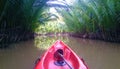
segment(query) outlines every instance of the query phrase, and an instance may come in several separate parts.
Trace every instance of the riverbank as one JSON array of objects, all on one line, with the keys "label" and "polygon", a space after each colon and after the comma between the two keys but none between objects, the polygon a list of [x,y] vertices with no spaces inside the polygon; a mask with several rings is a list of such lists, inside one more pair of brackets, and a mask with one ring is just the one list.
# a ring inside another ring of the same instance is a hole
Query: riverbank
[{"label": "riverbank", "polygon": [[77,33],[70,33],[70,36],[80,38],[88,39],[101,40],[105,41],[110,42],[120,43],[120,36],[115,36],[111,34],[107,34],[93,33],[84,33],[86,34],[81,33],[77,34],[79,33],[75,34]]},{"label": "riverbank", "polygon": [[29,31],[23,30],[25,29],[17,28],[18,29],[14,29],[10,30],[12,29],[6,30],[2,31],[4,30],[0,31],[0,48],[5,48],[9,46],[10,44],[15,43],[22,41],[26,41],[27,40],[35,38],[34,37],[34,33],[33,33]]},{"label": "riverbank", "polygon": [[111,42],[120,43],[120,35],[119,35],[115,33],[107,33],[109,32],[103,33],[72,33],[68,32],[64,32],[62,33],[52,33],[40,34],[36,34],[36,33],[33,35],[38,36],[67,36],[80,38],[87,39],[99,40],[108,41],[106,42]]},{"label": "riverbank", "polygon": [[26,41],[30,39],[34,39],[34,37],[39,36],[67,36],[79,38],[88,39],[97,40],[101,40],[109,42],[120,43],[120,35],[113,33],[107,33],[107,32],[103,34],[104,33],[73,33],[67,32],[57,33],[53,33],[39,34],[28,31],[21,31],[21,33],[19,29],[19,32],[12,31],[7,33],[8,32],[4,33],[0,33],[0,39],[1,37],[0,42],[0,48],[5,48],[9,46],[9,44],[14,43],[16,43],[22,41]]}]

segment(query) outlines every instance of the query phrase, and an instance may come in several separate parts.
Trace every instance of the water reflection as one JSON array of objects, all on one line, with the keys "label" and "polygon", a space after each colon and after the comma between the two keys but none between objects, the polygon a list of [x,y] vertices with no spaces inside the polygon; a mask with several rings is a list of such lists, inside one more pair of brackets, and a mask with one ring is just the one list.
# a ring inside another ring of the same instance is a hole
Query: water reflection
[{"label": "water reflection", "polygon": [[58,40],[62,40],[63,42],[68,43],[69,41],[68,37],[63,37],[61,36],[57,37],[53,36],[49,37],[43,36],[45,37],[41,36],[37,36],[35,39],[35,46],[39,48],[39,49],[46,50],[53,44]]}]

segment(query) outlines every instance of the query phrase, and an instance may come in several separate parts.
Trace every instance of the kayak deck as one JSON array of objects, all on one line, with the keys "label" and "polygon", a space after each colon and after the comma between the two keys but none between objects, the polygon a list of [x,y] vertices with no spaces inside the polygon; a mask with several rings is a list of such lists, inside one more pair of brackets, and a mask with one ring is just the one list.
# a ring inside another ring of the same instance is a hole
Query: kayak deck
[{"label": "kayak deck", "polygon": [[84,64],[83,60],[80,59],[70,48],[61,41],[57,41],[54,45],[50,46],[52,47],[48,49],[46,53],[45,51],[45,53],[42,57],[40,61],[38,61],[35,67],[35,69],[88,69],[86,65]]},{"label": "kayak deck", "polygon": [[[68,65],[59,66],[55,64],[54,55],[53,57],[54,53],[52,52],[53,51],[49,52],[45,59],[44,63],[43,64],[45,68],[46,69],[54,69],[52,68],[57,69],[69,69]],[[73,67],[75,68],[73,69],[78,69],[79,67],[79,63],[76,58],[74,55],[73,57],[73,55],[70,51],[66,49],[65,51],[66,51],[64,54],[64,56],[67,62]]]}]

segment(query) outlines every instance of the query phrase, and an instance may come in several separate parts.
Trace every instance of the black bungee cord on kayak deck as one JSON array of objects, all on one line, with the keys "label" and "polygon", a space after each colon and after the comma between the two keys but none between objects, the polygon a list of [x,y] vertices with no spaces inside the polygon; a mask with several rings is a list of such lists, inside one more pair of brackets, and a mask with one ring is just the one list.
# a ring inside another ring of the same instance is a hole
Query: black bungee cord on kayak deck
[{"label": "black bungee cord on kayak deck", "polygon": [[58,53],[62,58],[66,64],[67,64],[70,69],[74,69],[73,66],[68,63],[61,53],[58,52]]}]

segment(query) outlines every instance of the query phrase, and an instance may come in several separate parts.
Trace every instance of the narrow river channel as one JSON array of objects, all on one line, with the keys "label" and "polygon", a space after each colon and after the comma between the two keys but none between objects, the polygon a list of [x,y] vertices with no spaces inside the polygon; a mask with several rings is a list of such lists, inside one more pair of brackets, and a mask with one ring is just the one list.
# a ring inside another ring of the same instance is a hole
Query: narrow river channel
[{"label": "narrow river channel", "polygon": [[0,69],[33,69],[33,68],[35,64],[35,60],[39,57],[57,40],[62,40],[64,42],[73,49],[74,52],[78,55],[83,58],[90,69],[120,69],[120,44],[118,43],[113,43],[107,42],[96,40],[83,39],[79,38],[67,37],[37,37],[33,40],[31,40],[14,44],[10,45],[10,47],[6,49],[0,49]]}]

